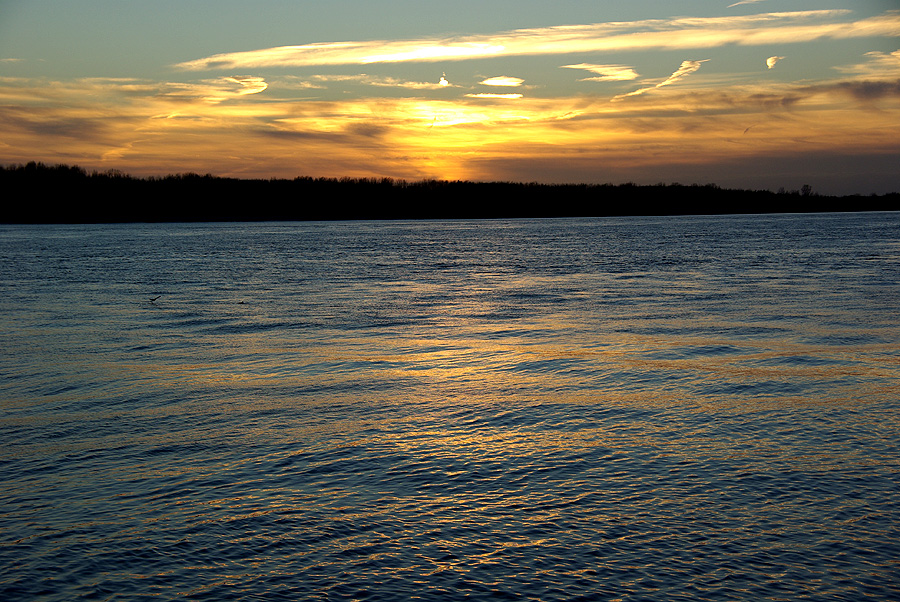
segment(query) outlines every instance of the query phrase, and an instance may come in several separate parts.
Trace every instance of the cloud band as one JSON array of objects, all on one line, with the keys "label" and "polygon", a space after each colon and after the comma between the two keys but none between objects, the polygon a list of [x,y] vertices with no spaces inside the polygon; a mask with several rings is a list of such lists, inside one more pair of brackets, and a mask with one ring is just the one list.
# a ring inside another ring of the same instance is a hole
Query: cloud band
[{"label": "cloud band", "polygon": [[497,34],[453,38],[383,41],[357,41],[308,44],[220,54],[180,63],[175,67],[186,70],[232,70],[267,67],[286,67],[404,62],[433,62],[507,56],[652,49],[710,48],[727,44],[760,45],[858,37],[900,36],[900,12],[891,11],[879,16],[854,21],[844,20],[852,11],[835,9],[761,14],[744,16],[633,21],[523,29]]}]

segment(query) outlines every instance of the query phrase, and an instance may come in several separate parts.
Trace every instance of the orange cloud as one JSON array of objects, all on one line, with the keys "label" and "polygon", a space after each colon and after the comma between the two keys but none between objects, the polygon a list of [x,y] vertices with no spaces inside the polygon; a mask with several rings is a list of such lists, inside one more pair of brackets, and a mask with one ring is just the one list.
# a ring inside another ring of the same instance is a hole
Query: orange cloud
[{"label": "orange cloud", "polygon": [[324,100],[277,97],[273,90],[300,85],[293,77],[232,76],[189,82],[154,82],[131,79],[89,79],[61,81],[0,78],[0,127],[4,133],[0,154],[3,162],[43,161],[77,163],[88,169],[117,168],[140,176],[188,171],[247,177],[293,177],[297,175],[461,179],[497,179],[506,174],[496,166],[545,165],[545,178],[566,174],[566,164],[602,170],[619,169],[623,174],[664,164],[710,165],[710,181],[715,181],[714,165],[761,157],[848,152],[885,156],[900,153],[900,89],[895,76],[899,55],[871,52],[860,64],[847,67],[849,75],[834,81],[793,85],[775,82],[708,86],[700,77],[692,87],[671,85],[696,72],[703,61],[688,61],[650,88],[665,87],[666,93],[633,95],[629,102],[610,103],[608,96],[528,97],[519,94],[448,98],[418,96]]}]

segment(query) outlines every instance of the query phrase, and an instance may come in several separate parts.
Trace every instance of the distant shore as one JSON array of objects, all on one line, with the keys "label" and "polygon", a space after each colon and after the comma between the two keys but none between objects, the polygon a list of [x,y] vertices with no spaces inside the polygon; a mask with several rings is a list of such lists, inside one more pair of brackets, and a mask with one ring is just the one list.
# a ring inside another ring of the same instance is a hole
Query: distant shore
[{"label": "distant shore", "polygon": [[380,219],[425,219],[575,217],[888,211],[900,211],[900,194],[835,196],[818,195],[808,184],[799,190],[783,191],[725,189],[713,184],[556,184],[427,180],[413,182],[388,178],[347,178],[239,179],[189,173],[140,179],[117,171],[89,172],[77,166],[32,163],[0,167],[0,184],[7,200],[0,212],[0,223],[105,223],[130,222],[289,221]]}]

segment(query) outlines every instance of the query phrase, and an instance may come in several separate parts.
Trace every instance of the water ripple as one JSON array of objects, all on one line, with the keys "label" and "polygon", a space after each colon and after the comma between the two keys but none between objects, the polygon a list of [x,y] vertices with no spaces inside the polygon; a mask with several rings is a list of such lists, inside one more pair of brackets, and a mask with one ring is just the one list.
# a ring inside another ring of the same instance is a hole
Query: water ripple
[{"label": "water ripple", "polygon": [[894,214],[468,222],[397,222],[0,227],[2,345],[0,544],[0,598],[7,600],[388,600],[407,599],[623,600],[898,599],[900,455],[897,403],[900,222]]}]

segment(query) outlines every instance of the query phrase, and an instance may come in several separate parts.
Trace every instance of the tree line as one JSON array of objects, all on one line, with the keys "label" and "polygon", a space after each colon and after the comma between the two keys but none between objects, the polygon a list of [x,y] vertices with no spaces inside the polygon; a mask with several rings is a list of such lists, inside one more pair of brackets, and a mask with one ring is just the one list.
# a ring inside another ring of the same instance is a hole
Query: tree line
[{"label": "tree line", "polygon": [[0,183],[6,200],[0,213],[0,223],[85,223],[132,222],[338,220],[361,219],[415,219],[620,216],[643,215],[716,214],[900,210],[900,194],[834,197],[816,194],[809,185],[792,191],[725,189],[713,184],[558,184],[430,180],[412,181],[389,178],[318,178],[303,176],[291,179],[237,179],[187,173],[140,178],[117,171],[89,172],[77,166],[34,163],[0,166]]}]

